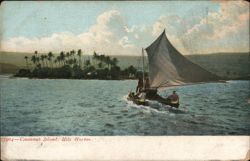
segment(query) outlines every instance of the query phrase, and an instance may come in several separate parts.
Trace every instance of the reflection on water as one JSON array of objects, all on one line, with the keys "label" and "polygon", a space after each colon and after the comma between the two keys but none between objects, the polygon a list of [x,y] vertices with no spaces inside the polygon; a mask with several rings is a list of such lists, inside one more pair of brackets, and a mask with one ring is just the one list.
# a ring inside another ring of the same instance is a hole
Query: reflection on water
[{"label": "reflection on water", "polygon": [[[250,111],[250,106],[247,102],[248,99],[249,85],[247,81],[231,81],[227,83],[215,83],[178,87],[176,89],[181,99],[181,105],[179,110],[164,106],[156,102],[150,102],[150,107],[142,106],[138,106],[126,100],[126,94],[136,87],[137,82],[132,80],[120,81],[80,80],[50,80],[28,79],[11,79],[7,77],[0,77],[1,97],[1,136],[11,135],[15,136],[20,135],[250,135],[250,123],[249,119]],[[172,89],[160,93],[165,96],[171,93]]]}]

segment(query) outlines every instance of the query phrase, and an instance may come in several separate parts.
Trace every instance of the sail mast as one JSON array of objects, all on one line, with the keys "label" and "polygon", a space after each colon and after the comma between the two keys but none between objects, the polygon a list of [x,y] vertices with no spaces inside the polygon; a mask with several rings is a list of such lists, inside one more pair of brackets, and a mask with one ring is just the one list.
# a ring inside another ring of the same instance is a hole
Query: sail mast
[{"label": "sail mast", "polygon": [[143,72],[143,90],[145,87],[145,80],[144,82],[145,78],[145,74],[144,71],[145,73],[144,68],[144,49],[142,47],[142,58]]}]

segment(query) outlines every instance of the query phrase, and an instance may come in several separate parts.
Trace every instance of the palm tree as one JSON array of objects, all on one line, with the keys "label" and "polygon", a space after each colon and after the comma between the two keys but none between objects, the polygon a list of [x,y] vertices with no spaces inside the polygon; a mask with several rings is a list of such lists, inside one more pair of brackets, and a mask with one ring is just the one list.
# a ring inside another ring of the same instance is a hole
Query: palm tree
[{"label": "palm tree", "polygon": [[53,67],[52,57],[54,57],[54,56],[52,52],[49,52],[48,55],[48,59],[50,62],[52,69]]},{"label": "palm tree", "polygon": [[101,54],[103,55],[101,55],[97,57],[99,61],[104,62],[105,60],[105,55]]},{"label": "palm tree", "polygon": [[69,53],[69,58],[72,58],[73,55],[71,50]]},{"label": "palm tree", "polygon": [[70,53],[71,52],[66,52],[66,57],[69,61],[70,55],[71,57]]},{"label": "palm tree", "polygon": [[61,57],[59,56],[57,56],[56,59],[59,64],[60,67],[61,64]]},{"label": "palm tree", "polygon": [[63,51],[61,51],[60,54],[60,60],[63,61],[64,66],[65,64],[65,55]]},{"label": "palm tree", "polygon": [[56,58],[54,61],[56,68],[57,66],[58,60]]},{"label": "palm tree", "polygon": [[[38,55],[38,51],[36,51],[34,52],[36,59],[36,66],[37,64],[38,62],[39,64],[39,60],[37,59]],[[37,62],[37,60],[38,60],[38,61]]]},{"label": "palm tree", "polygon": [[45,62],[44,64],[45,56],[46,55],[42,55],[40,56],[42,63],[43,67],[45,67]]},{"label": "palm tree", "polygon": [[93,56],[94,66],[96,66],[96,62],[98,59],[98,55],[94,50]]},{"label": "palm tree", "polygon": [[73,59],[73,63],[74,65],[73,66],[77,65],[77,59],[75,58]]},{"label": "palm tree", "polygon": [[104,60],[107,65],[108,65],[108,69],[110,69],[110,67],[111,61],[110,56],[106,56]]},{"label": "palm tree", "polygon": [[117,58],[113,58],[111,61],[111,66],[117,66],[118,60]]},{"label": "palm tree", "polygon": [[37,57],[36,58],[37,65],[39,65],[40,59],[41,58]]},{"label": "palm tree", "polygon": [[36,56],[34,54],[31,58],[31,62],[32,61],[35,66],[36,64]]},{"label": "palm tree", "polygon": [[45,66],[48,67],[48,62],[47,64],[48,56],[46,55],[44,55]]},{"label": "palm tree", "polygon": [[24,58],[26,61],[26,65],[27,69],[29,69],[28,62],[28,56],[25,56]]},{"label": "palm tree", "polygon": [[75,59],[75,50],[72,50],[72,54]]},{"label": "palm tree", "polygon": [[97,59],[98,54],[94,51],[93,55],[93,59]]},{"label": "palm tree", "polygon": [[73,56],[74,59],[75,57],[75,50],[71,50],[70,53],[71,58]]},{"label": "palm tree", "polygon": [[80,48],[77,52],[77,54],[79,58],[79,66],[81,69],[81,58],[82,52]]}]

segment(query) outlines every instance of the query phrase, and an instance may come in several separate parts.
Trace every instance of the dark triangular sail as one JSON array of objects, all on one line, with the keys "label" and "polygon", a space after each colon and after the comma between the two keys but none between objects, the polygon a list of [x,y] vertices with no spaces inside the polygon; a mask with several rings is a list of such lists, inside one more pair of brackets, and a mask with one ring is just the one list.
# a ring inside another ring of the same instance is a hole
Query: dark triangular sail
[{"label": "dark triangular sail", "polygon": [[146,49],[148,55],[149,71],[150,83],[151,87],[172,86],[189,84],[205,82],[218,81],[219,77],[206,70],[190,61],[177,51],[167,38],[164,30],[162,34],[148,47]]}]

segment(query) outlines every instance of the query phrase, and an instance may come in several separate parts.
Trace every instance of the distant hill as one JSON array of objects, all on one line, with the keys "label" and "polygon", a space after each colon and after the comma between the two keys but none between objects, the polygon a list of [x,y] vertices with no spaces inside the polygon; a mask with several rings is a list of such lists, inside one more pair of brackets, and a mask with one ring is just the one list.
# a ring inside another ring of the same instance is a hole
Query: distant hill
[{"label": "distant hill", "polygon": [[[198,55],[187,55],[186,57],[193,62],[214,73],[220,76],[225,77],[232,79],[240,77],[244,78],[245,77],[250,74],[250,58],[249,53],[214,53],[216,54]],[[4,52],[0,51],[0,63],[11,64],[19,68],[23,68],[26,66],[24,58],[26,55],[30,57],[33,53],[24,53]],[[131,65],[135,66],[136,68],[140,68],[142,63],[141,57],[137,56],[110,56],[112,57],[116,57],[119,61],[118,65],[122,68],[125,68]],[[91,58],[93,56],[86,56],[86,55],[82,57],[85,59]],[[146,64],[146,68],[147,70],[147,66]]]},{"label": "distant hill", "polygon": [[[215,53],[217,54],[197,55],[188,55],[184,57],[188,58],[191,61],[197,64],[211,72],[216,74],[224,78],[234,79],[239,78],[239,77],[244,78],[250,74],[250,58],[249,53]],[[121,67],[129,65],[133,65],[136,67],[141,66],[142,62],[140,57],[126,56],[122,56],[118,57],[117,55],[117,58],[122,61],[120,61],[120,65]],[[147,66],[146,64],[146,68],[147,70]]]},{"label": "distant hill", "polygon": [[27,56],[31,56],[33,54],[29,53],[23,53],[19,52],[21,53],[17,52],[19,53],[15,52],[6,52],[0,51],[0,63],[4,63],[11,64],[15,65],[19,67],[25,67],[25,60],[24,58],[27,54]]},{"label": "distant hill", "polygon": [[16,73],[20,68],[18,66],[10,64],[2,63],[0,63],[0,74],[9,74]]},{"label": "distant hill", "polygon": [[250,57],[249,53],[216,53],[218,54],[198,55],[193,55],[187,56],[188,59],[192,61],[206,69],[220,76],[234,79],[235,78],[241,77],[245,77],[250,74]]}]

